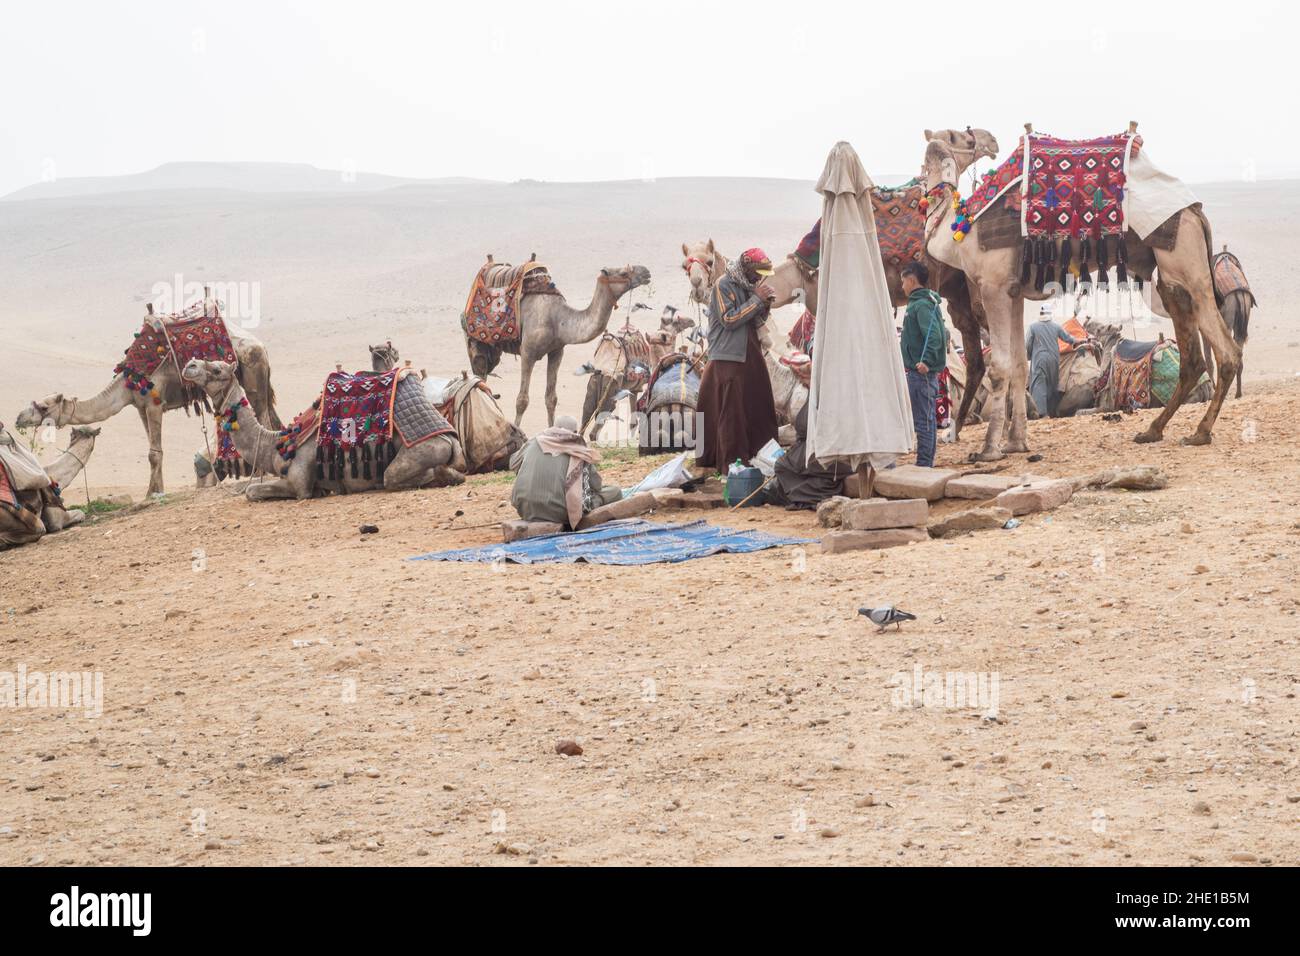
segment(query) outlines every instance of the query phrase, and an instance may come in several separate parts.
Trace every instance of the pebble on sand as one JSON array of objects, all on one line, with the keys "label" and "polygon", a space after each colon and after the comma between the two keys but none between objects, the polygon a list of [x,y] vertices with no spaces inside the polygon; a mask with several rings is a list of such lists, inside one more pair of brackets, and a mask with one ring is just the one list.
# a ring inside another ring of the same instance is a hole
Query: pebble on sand
[{"label": "pebble on sand", "polygon": [[566,739],[558,741],[555,745],[555,753],[566,756],[578,756],[583,754],[583,749],[576,741]]}]

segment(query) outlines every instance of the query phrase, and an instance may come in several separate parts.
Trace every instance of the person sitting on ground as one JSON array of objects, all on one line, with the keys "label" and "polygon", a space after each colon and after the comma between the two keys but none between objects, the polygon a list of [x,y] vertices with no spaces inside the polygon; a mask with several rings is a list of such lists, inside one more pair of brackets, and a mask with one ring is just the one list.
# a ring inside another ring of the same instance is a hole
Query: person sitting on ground
[{"label": "person sitting on ground", "polygon": [[577,433],[578,423],[572,416],[558,416],[554,425],[528,441],[510,460],[510,466],[517,473],[510,500],[522,520],[557,523],[574,531],[585,514],[599,507],[622,499],[621,488],[603,484],[596,465],[600,455]]},{"label": "person sitting on ground", "polygon": [[916,465],[933,468],[936,443],[936,401],[938,394],[940,372],[946,367],[947,333],[939,308],[940,296],[926,286],[929,278],[928,268],[922,263],[913,261],[901,270],[902,287],[908,298],[900,344],[917,440]]},{"label": "person sitting on ground", "polygon": [[1029,390],[1040,417],[1054,417],[1060,397],[1059,379],[1060,367],[1060,354],[1058,340],[1073,346],[1082,344],[1083,340],[1076,339],[1052,319],[1054,308],[1049,304],[1043,304],[1040,309],[1039,319],[1026,330],[1025,344],[1027,356],[1031,361],[1030,369]]}]

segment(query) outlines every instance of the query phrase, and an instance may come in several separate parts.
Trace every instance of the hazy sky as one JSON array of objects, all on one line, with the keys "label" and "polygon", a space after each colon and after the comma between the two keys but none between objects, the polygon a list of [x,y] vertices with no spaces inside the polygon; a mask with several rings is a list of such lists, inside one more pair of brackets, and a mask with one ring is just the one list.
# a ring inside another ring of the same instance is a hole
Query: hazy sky
[{"label": "hazy sky", "polygon": [[287,161],[400,175],[579,180],[705,175],[816,178],[834,141],[848,138],[876,177],[913,173],[920,164],[923,128],[983,126],[1008,148],[1026,120],[1055,135],[1078,137],[1116,132],[1136,118],[1156,164],[1189,181],[1300,176],[1300,126],[1290,119],[1300,87],[1294,7],[1274,2],[1129,2],[848,4],[820,2],[530,2],[262,2],[178,0],[121,3],[44,1],[4,4],[0,47],[0,195],[41,179],[134,173],[178,159]]}]

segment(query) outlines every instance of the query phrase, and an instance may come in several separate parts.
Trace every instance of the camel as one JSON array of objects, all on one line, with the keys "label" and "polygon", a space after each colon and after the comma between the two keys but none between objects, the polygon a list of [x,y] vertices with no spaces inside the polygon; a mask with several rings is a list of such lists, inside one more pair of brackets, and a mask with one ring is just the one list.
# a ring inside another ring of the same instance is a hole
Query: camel
[{"label": "camel", "polygon": [[[589,428],[591,441],[597,441],[603,426],[612,413],[620,397],[628,396],[631,407],[635,409],[641,393],[661,361],[678,348],[678,336],[695,325],[695,321],[669,306],[660,319],[660,330],[644,334],[649,351],[646,361],[629,361],[623,342],[627,335],[640,332],[628,324],[617,334],[605,333],[594,357],[577,374],[590,369],[581,422],[583,431]],[[604,361],[604,369],[592,366],[595,361]],[[615,353],[602,355],[602,351]]]},{"label": "camel", "polygon": [[188,362],[182,373],[183,381],[202,387],[215,409],[233,409],[238,428],[230,432],[240,456],[252,465],[255,473],[283,476],[279,480],[250,484],[245,496],[251,501],[288,498],[307,499],[319,493],[352,493],[377,489],[392,490],[461,484],[464,480],[464,457],[460,443],[454,436],[442,435],[408,448],[397,442],[398,449],[381,479],[343,476],[334,480],[318,478],[316,456],[317,438],[315,434],[299,443],[294,457],[286,459],[278,453],[276,445],[279,434],[262,426],[250,407],[240,402],[246,396],[231,363],[194,360]]},{"label": "camel", "polygon": [[682,246],[683,260],[682,267],[691,285],[691,300],[704,306],[708,306],[713,286],[726,270],[730,260],[715,248],[712,238],[693,242],[684,242]]},{"label": "camel", "polygon": [[[558,375],[565,347],[592,341],[605,331],[618,300],[629,291],[648,284],[651,279],[649,270],[638,264],[601,269],[590,304],[583,310],[572,308],[561,295],[524,295],[521,300],[519,321],[521,338],[516,344],[521,362],[520,389],[516,402],[515,426],[519,427],[529,404],[529,388],[534,365],[544,357],[548,360],[545,399],[549,425],[554,425]],[[484,380],[494,370],[502,352],[467,336],[467,348],[473,373]]]},{"label": "camel", "polygon": [[[510,458],[527,440],[523,432],[507,420],[497,404],[497,398],[482,380],[476,377],[472,379],[463,371],[460,379],[442,380],[429,379],[421,369],[420,375],[425,382],[425,392],[431,403],[442,412],[456,430],[465,460],[464,473],[475,474],[496,470],[507,470]],[[374,372],[381,373],[396,367],[400,356],[397,348],[388,340],[384,345],[369,347]]]},{"label": "camel", "polygon": [[[160,494],[164,492],[163,477],[162,419],[164,413],[189,406],[179,371],[169,357],[151,376],[161,402],[127,387],[124,375],[118,374],[100,393],[90,399],[65,398],[61,392],[33,402],[16,417],[15,424],[20,429],[38,427],[48,423],[58,428],[68,425],[96,424],[112,417],[127,407],[134,407],[140,416],[149,441],[149,461],[151,471],[148,494]],[[270,381],[270,368],[265,347],[259,340],[227,319],[226,327],[239,363],[238,377],[247,392],[259,420],[275,430],[282,427],[275,410],[275,394]],[[156,323],[161,321],[148,306],[148,315]]]},{"label": "camel", "polygon": [[[973,131],[926,131],[925,180],[931,202],[927,225],[927,254],[938,264],[965,274],[972,298],[986,318],[991,348],[988,373],[993,398],[984,446],[974,459],[995,462],[1007,454],[1028,452],[1026,395],[1028,364],[1023,348],[1025,299],[1047,299],[1048,293],[1021,288],[1019,247],[981,250],[977,235],[987,219],[977,220],[963,243],[952,240],[951,223],[957,213],[946,199],[956,187],[960,173],[980,156],[996,157],[996,139],[977,137]],[[1216,304],[1210,268],[1211,228],[1198,204],[1181,211],[1172,251],[1155,249],[1143,243],[1131,229],[1124,238],[1129,272],[1141,281],[1149,281],[1158,268],[1157,292],[1172,316],[1182,360],[1179,382],[1165,409],[1134,441],[1159,442],[1166,426],[1207,368],[1201,341],[1207,343],[1216,361],[1217,382],[1209,406],[1194,434],[1184,439],[1183,444],[1202,445],[1212,441],[1212,429],[1232,380],[1240,366],[1240,348],[1233,342]],[[971,374],[963,405],[976,391],[980,378]],[[1006,397],[1009,389],[1012,410],[1008,421]],[[1076,241],[1069,252],[1073,258],[1078,253]]]},{"label": "camel", "polygon": [[[33,543],[46,534],[53,533],[82,522],[86,514],[78,509],[65,509],[57,496],[48,488],[18,491],[16,495],[22,508],[17,512],[8,506],[0,505],[0,550]],[[83,469],[93,451],[96,437],[101,433],[99,428],[79,427],[72,428],[70,446],[55,461],[42,467],[54,485],[67,489]],[[14,438],[0,427],[0,443],[13,442]]]},{"label": "camel", "polygon": [[1242,398],[1242,375],[1244,371],[1244,347],[1247,341],[1249,321],[1252,309],[1256,302],[1238,258],[1229,252],[1226,243],[1220,252],[1214,256],[1211,266],[1221,313],[1232,331],[1233,339],[1243,351],[1243,361],[1236,378],[1236,398]]}]

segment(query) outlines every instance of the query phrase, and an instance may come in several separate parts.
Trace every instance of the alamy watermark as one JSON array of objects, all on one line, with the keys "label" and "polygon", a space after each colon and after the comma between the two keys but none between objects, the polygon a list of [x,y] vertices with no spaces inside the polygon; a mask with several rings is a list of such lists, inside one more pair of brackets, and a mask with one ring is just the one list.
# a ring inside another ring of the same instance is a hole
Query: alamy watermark
[{"label": "alamy watermark", "polygon": [[899,709],[922,708],[979,710],[985,717],[994,718],[998,715],[1000,697],[1000,672],[942,672],[924,669],[918,662],[911,672],[897,672],[891,680],[891,700],[894,707]]},{"label": "alamy watermark", "polygon": [[260,281],[186,281],[182,274],[176,273],[171,281],[158,281],[151,287],[150,298],[156,311],[164,315],[181,313],[189,303],[214,300],[221,305],[223,318],[233,321],[244,328],[253,329],[261,323],[261,294]]},{"label": "alamy watermark", "polygon": [[86,718],[99,718],[103,712],[103,672],[28,671],[26,664],[19,664],[16,671],[0,671],[0,709],[7,708],[82,710]]}]

